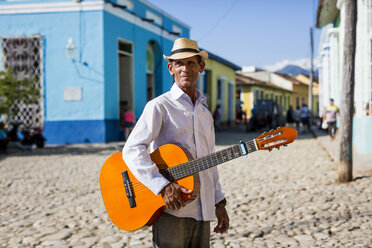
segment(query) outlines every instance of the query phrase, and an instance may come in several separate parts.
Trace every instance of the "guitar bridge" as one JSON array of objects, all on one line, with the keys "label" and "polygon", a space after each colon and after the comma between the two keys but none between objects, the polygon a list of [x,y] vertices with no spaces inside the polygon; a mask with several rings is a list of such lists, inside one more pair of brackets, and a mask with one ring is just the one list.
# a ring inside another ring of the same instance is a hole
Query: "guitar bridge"
[{"label": "guitar bridge", "polygon": [[129,181],[129,176],[127,171],[123,171],[122,174],[124,185],[125,190],[126,194],[127,197],[131,208],[132,208],[136,207],[136,203],[133,190],[131,183],[130,179]]}]

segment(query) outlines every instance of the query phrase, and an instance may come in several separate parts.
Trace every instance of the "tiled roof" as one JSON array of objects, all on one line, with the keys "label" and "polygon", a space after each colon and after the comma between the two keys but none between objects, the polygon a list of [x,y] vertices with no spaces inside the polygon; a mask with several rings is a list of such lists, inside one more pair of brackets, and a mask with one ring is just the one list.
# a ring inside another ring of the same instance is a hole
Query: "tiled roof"
[{"label": "tiled roof", "polygon": [[241,67],[236,65],[233,63],[217,55],[216,55],[205,49],[200,48],[200,50],[206,50],[208,53],[208,57],[215,60],[220,62],[234,69],[235,70],[241,70]]},{"label": "tiled roof", "polygon": [[260,86],[267,87],[275,89],[283,90],[287,91],[289,90],[280,87],[272,83],[267,81],[263,81],[247,76],[237,73],[236,74],[236,82],[239,86],[239,84],[253,86]]}]

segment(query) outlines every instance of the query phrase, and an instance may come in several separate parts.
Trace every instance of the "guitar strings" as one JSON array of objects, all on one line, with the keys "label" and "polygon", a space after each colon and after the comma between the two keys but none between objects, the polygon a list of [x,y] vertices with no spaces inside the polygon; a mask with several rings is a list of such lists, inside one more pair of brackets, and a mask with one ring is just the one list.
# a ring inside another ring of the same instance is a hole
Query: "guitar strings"
[{"label": "guitar strings", "polygon": [[[169,173],[175,175],[175,179],[177,180],[184,177],[191,175],[195,173],[194,170],[198,170],[195,172],[212,167],[217,163],[218,164],[226,162],[237,157],[242,156],[242,154],[239,147],[238,146],[234,146],[234,147],[229,148],[222,150],[221,150],[215,154],[214,153],[215,158],[210,157],[206,157],[195,160],[190,161],[182,164],[167,168],[170,170],[174,170]],[[130,183],[134,186],[137,184],[143,184],[141,183],[137,181],[137,182]],[[184,165],[186,164],[190,164],[186,167],[180,167],[180,165]],[[227,153],[227,151],[233,149],[233,153]],[[209,166],[211,162],[212,166]]]},{"label": "guitar strings", "polygon": [[[199,170],[209,168],[209,163],[212,162],[212,166],[215,163],[220,164],[231,160],[242,155],[239,145],[235,145],[237,146],[230,147],[219,151],[215,153],[211,156],[211,155],[206,156],[196,160],[194,160],[184,163],[185,164],[189,163],[189,166],[184,168],[175,166],[167,168],[174,170],[170,173],[176,175],[176,178],[180,179],[186,176],[193,174],[194,170]],[[130,182],[130,186],[131,186],[136,195],[140,195],[150,190],[146,186],[138,181],[134,182]],[[232,150],[232,154],[228,152]],[[211,158],[214,156],[216,158]]]}]

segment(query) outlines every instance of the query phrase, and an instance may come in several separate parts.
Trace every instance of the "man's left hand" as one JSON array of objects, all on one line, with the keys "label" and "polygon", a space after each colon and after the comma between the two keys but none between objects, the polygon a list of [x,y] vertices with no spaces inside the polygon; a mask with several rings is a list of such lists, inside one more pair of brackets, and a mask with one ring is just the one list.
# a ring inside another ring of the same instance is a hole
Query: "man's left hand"
[{"label": "man's left hand", "polygon": [[224,233],[229,229],[229,218],[224,204],[217,204],[216,207],[215,211],[218,222],[217,226],[214,228],[214,232],[223,234]]}]

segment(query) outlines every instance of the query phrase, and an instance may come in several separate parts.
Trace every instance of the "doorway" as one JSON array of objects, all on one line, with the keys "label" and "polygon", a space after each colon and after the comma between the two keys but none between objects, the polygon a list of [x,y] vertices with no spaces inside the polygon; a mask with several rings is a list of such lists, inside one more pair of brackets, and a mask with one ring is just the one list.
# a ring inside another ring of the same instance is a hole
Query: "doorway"
[{"label": "doorway", "polygon": [[119,118],[121,122],[124,116],[124,112],[129,110],[133,111],[134,107],[133,94],[133,54],[132,56],[133,47],[132,43],[119,39],[118,42],[118,56],[119,78]]}]

